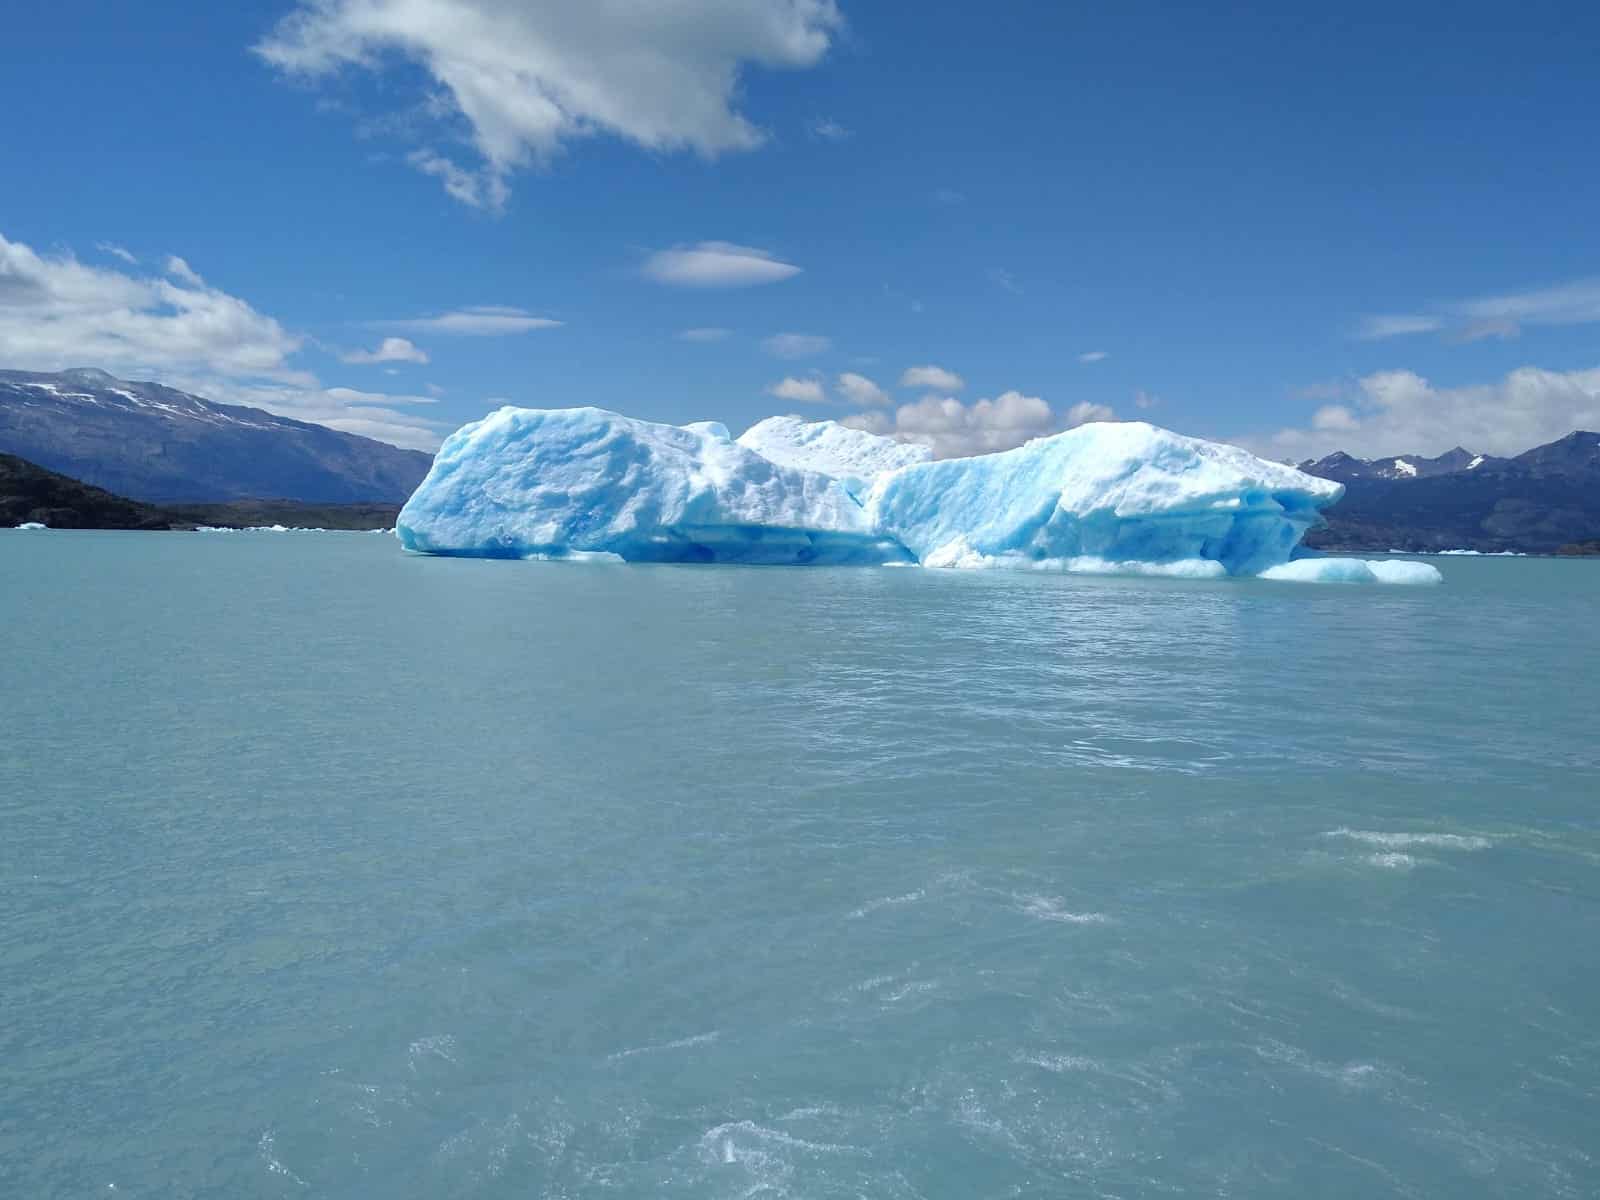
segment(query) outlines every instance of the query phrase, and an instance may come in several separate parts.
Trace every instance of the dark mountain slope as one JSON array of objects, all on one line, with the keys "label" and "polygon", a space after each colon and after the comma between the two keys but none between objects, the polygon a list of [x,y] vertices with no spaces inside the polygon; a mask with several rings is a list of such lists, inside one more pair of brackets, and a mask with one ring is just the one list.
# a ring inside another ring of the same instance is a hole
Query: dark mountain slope
[{"label": "dark mountain slope", "polygon": [[132,501],[47,470],[9,454],[0,454],[0,529],[35,522],[59,529],[169,529],[173,518],[156,508]]},{"label": "dark mountain slope", "polygon": [[403,503],[432,463],[430,455],[249,408],[217,404],[158,384],[123,381],[97,370],[76,370],[52,374],[0,370],[0,450],[142,502],[213,501],[267,498],[323,503]]}]

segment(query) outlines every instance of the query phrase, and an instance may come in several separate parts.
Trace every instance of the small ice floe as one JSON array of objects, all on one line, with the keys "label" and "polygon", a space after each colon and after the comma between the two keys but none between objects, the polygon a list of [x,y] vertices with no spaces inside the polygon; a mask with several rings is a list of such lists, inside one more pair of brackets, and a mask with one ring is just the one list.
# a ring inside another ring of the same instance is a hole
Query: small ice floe
[{"label": "small ice floe", "polygon": [[23,522],[14,528],[20,531],[36,531],[49,529],[47,525],[42,522]]},{"label": "small ice floe", "polygon": [[1259,578],[1272,581],[1304,583],[1377,583],[1403,585],[1433,585],[1443,581],[1440,572],[1430,564],[1399,560],[1367,560],[1344,558],[1304,558],[1268,568],[1260,573]]}]

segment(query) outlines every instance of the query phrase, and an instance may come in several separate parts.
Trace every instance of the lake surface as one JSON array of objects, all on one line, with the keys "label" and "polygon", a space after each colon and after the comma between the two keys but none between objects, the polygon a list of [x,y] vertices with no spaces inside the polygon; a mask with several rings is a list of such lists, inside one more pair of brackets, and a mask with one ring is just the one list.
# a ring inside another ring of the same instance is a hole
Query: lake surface
[{"label": "lake surface", "polygon": [[20,1197],[531,1197],[1596,1196],[1600,1172],[1600,562],[1443,558],[1437,589],[1194,582],[899,570],[576,566],[411,558],[381,535],[2,533],[0,549],[0,1195]]}]

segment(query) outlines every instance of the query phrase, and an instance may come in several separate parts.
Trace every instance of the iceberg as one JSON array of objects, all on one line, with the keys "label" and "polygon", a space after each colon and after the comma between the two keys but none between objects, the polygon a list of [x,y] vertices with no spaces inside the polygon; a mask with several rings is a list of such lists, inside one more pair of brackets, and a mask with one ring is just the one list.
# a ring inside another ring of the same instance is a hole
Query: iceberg
[{"label": "iceberg", "polygon": [[1208,578],[1257,575],[1292,581],[1434,582],[1438,573],[1424,564],[1336,559],[1291,559],[1303,535],[1343,493],[1343,485],[1255,457],[1242,449],[1184,436],[1141,422],[1088,424],[1005,452],[932,462],[928,450],[833,423],[769,417],[735,439],[720,422],[700,422],[680,427],[638,420],[596,408],[545,410],[504,408],[452,434],[397,519],[395,534],[406,549],[431,554],[513,558],[795,564],[883,564],[962,568],[1007,568]]},{"label": "iceberg", "polygon": [[684,428],[637,420],[595,408],[535,410],[506,407],[459,430],[444,442],[429,473],[400,513],[395,530],[404,548],[433,554],[550,559],[613,557],[632,562],[691,562],[876,564],[910,559],[902,545],[874,529],[863,507],[832,476],[778,464],[733,441],[723,425],[705,422]]}]

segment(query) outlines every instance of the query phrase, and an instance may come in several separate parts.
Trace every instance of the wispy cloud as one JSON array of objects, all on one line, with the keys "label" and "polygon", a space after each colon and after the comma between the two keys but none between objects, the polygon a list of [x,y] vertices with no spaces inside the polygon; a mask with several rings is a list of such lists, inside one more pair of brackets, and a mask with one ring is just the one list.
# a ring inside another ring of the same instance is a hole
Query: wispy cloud
[{"label": "wispy cloud", "polygon": [[1086,364],[1093,364],[1107,359],[1110,355],[1106,352],[1101,350],[1095,350],[1082,353],[1078,355],[1078,362]]},{"label": "wispy cloud", "polygon": [[1002,268],[995,267],[990,269],[987,273],[989,280],[998,287],[1013,294],[1021,295],[1023,290],[1013,274]]},{"label": "wispy cloud", "polygon": [[104,253],[111,255],[130,265],[139,265],[139,259],[125,248],[119,245],[103,241],[96,243],[96,248]]},{"label": "wispy cloud", "polygon": [[899,381],[901,386],[913,388],[924,388],[936,391],[947,392],[960,391],[965,385],[965,381],[956,373],[934,364],[909,367],[902,374]]},{"label": "wispy cloud", "polygon": [[826,336],[796,333],[778,333],[763,340],[761,345],[766,352],[776,357],[791,359],[813,357],[827,352],[831,347],[831,340]]},{"label": "wispy cloud", "polygon": [[642,268],[645,276],[657,282],[675,286],[706,288],[736,288],[773,284],[789,279],[801,272],[801,268],[782,261],[768,251],[724,242],[711,241],[659,251],[650,255]]},{"label": "wispy cloud", "polygon": [[1393,314],[1363,317],[1356,334],[1362,340],[1377,340],[1440,331],[1444,326],[1444,320],[1438,317],[1419,315]]},{"label": "wispy cloud", "polygon": [[699,327],[682,330],[676,335],[679,340],[694,343],[713,343],[723,341],[731,336],[732,331],[726,328],[718,327]]},{"label": "wispy cloud", "polygon": [[808,126],[808,132],[814,139],[836,142],[846,140],[853,136],[853,131],[835,120],[828,118],[818,118],[811,121]]},{"label": "wispy cloud", "polygon": [[1357,326],[1357,336],[1366,339],[1378,339],[1439,332],[1454,340],[1469,341],[1487,337],[1514,338],[1524,326],[1564,326],[1600,323],[1600,278],[1587,278],[1553,286],[1492,295],[1441,305],[1420,313],[1367,316]]},{"label": "wispy cloud", "polygon": [[466,336],[502,336],[560,327],[565,323],[558,320],[536,316],[523,309],[505,306],[472,306],[434,316],[377,322],[382,326],[410,331]]}]

